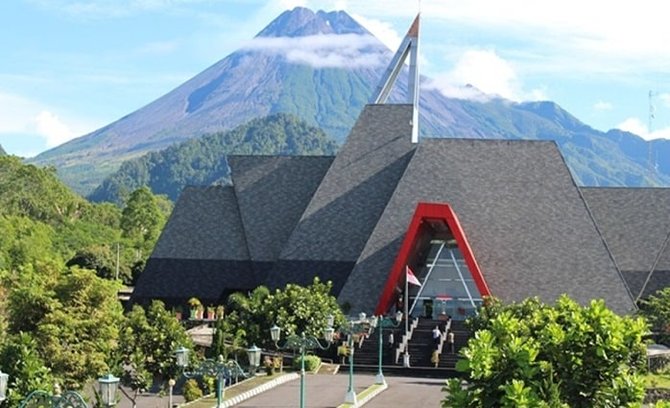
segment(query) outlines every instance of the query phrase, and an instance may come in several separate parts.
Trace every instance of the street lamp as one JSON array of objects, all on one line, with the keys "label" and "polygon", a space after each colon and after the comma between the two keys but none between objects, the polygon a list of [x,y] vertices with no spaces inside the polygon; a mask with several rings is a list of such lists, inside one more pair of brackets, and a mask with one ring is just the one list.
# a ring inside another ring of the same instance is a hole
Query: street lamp
[{"label": "street lamp", "polygon": [[37,390],[32,392],[20,403],[19,408],[23,408],[30,406],[56,408],[88,408],[88,407],[82,396],[76,392],[72,391],[67,391],[61,394],[57,383],[54,388],[54,394],[51,394],[45,391]]},{"label": "street lamp", "polygon": [[360,313],[357,320],[350,320],[348,325],[341,328],[340,332],[348,335],[349,365],[349,380],[348,389],[345,398],[345,403],[351,404],[355,406],[357,405],[357,397],[354,389],[353,380],[354,340],[353,339],[353,335],[364,331],[370,327],[374,328],[377,323],[377,318],[367,318],[365,313]]},{"label": "street lamp", "polygon": [[0,369],[0,405],[6,398],[6,394],[9,375],[5,373],[3,373]]},{"label": "street lamp", "polygon": [[99,387],[99,391],[102,401],[103,405],[107,407],[113,407],[116,403],[116,395],[120,379],[114,376],[110,373],[105,376],[98,379]]},{"label": "street lamp", "polygon": [[376,324],[372,327],[378,327],[378,372],[375,379],[375,384],[385,384],[385,379],[382,371],[383,349],[383,330],[385,327],[394,328],[399,327],[402,321],[403,314],[401,311],[397,311],[393,318],[381,315],[377,317]]},{"label": "street lamp", "polygon": [[[225,381],[226,381],[238,376],[247,377],[243,370],[236,361],[232,360],[224,361],[223,356],[220,354],[217,360],[207,359],[203,361],[191,371],[184,371],[184,375],[188,378],[205,375],[210,376],[215,376],[217,380],[217,408],[221,408],[224,394]],[[190,350],[181,346],[175,353],[178,366],[184,369],[188,366],[188,355]],[[250,355],[250,362],[252,358]]]},{"label": "street lamp", "polygon": [[305,408],[305,351],[318,348],[325,350],[331,345],[334,332],[332,326],[334,322],[334,317],[330,314],[327,319],[327,326],[323,331],[323,337],[327,344],[323,346],[316,337],[310,336],[306,336],[304,332],[299,336],[292,334],[287,337],[284,345],[280,347],[278,343],[280,339],[281,332],[281,328],[275,325],[270,329],[271,338],[275,345],[279,349],[289,349],[300,352],[301,358],[300,387],[300,408]]},{"label": "street lamp", "polygon": [[260,363],[261,353],[263,351],[254,344],[252,347],[246,350],[249,361],[250,369],[250,373],[255,373],[256,369],[259,367]]}]

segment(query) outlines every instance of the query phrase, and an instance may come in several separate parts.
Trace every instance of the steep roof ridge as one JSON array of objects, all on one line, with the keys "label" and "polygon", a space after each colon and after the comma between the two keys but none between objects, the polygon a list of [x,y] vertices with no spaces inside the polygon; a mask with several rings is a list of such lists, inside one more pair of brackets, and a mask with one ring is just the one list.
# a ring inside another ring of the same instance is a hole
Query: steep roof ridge
[{"label": "steep roof ridge", "polygon": [[644,293],[649,282],[656,268],[670,241],[670,231],[669,231],[660,250],[657,255],[647,276],[642,286],[640,291],[635,299],[636,302],[641,298]]},{"label": "steep roof ridge", "polygon": [[587,212],[589,218],[606,250],[609,257],[610,258],[623,285],[636,310],[637,310],[636,297],[634,297],[622,272],[620,267],[603,234],[597,222],[587,201],[584,196],[580,187],[576,182],[572,171],[556,142],[552,140],[551,142],[555,144],[557,148],[559,156],[565,166],[568,170],[570,177]]},{"label": "steep roof ridge", "polygon": [[379,217],[409,160],[409,154],[414,148],[408,136],[411,130],[411,104],[371,104],[363,109],[346,142],[341,148],[326,173],[280,254],[280,259],[317,259],[321,260],[355,262],[371,231]]},{"label": "steep roof ridge", "polygon": [[[537,294],[548,300],[567,292],[584,302],[599,297],[607,299],[609,304],[621,314],[634,311],[634,302],[606,247],[593,235],[598,234],[571,175],[560,157],[556,143],[474,140],[424,139],[418,146],[409,165],[377,224],[338,298],[341,303],[347,301],[364,311],[373,310],[378,283],[386,278],[401,239],[417,202],[450,202],[473,246],[473,250],[494,294],[506,300],[517,300],[528,295],[516,282],[523,279],[536,285]],[[551,252],[537,255],[534,251],[548,244]],[[555,239],[563,235],[568,247]],[[577,249],[578,258],[566,259]],[[444,177],[432,179],[436,173],[443,173]],[[529,235],[528,225],[537,231]],[[538,202],[528,200],[537,196]],[[594,291],[590,285],[598,285]]]},{"label": "steep roof ridge", "polygon": [[247,238],[248,232],[248,227],[244,219],[237,194],[237,189],[235,186],[232,169],[229,163],[229,173],[231,178],[232,184],[232,190],[234,198],[238,216],[239,216],[240,222],[243,228],[243,239],[247,257],[251,262],[252,260],[251,253],[248,242]]}]

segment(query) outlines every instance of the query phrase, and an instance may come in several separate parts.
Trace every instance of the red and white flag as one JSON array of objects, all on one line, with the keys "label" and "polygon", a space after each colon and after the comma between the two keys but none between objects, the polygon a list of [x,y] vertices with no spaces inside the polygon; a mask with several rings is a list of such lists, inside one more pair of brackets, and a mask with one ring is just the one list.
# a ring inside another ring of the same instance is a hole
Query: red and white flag
[{"label": "red and white flag", "polygon": [[406,278],[408,283],[413,285],[420,286],[421,286],[421,283],[409,267],[410,266],[406,266]]}]

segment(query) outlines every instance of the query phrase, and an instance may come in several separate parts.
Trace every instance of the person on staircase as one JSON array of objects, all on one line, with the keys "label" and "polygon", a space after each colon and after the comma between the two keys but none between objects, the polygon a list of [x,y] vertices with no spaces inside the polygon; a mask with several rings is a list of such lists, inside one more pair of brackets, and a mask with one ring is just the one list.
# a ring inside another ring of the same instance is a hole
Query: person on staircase
[{"label": "person on staircase", "polygon": [[440,360],[439,353],[437,349],[436,349],[432,351],[431,362],[433,363],[435,368],[437,368]]},{"label": "person on staircase", "polygon": [[455,337],[453,332],[450,328],[447,333],[446,339],[448,347],[449,350],[451,354],[455,354]]},{"label": "person on staircase", "polygon": [[432,331],[432,336],[435,347],[436,350],[439,346],[440,340],[442,334],[438,326],[436,325],[434,329]]}]

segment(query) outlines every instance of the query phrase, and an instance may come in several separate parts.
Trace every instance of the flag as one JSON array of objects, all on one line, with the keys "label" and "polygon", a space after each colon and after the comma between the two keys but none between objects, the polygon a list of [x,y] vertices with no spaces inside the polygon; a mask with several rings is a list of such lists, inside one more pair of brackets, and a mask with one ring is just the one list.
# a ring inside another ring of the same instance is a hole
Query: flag
[{"label": "flag", "polygon": [[406,278],[408,283],[413,285],[420,286],[422,286],[420,282],[409,267],[410,266],[406,266]]}]

